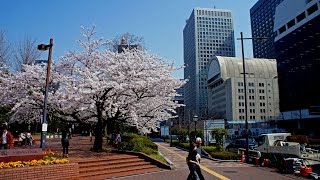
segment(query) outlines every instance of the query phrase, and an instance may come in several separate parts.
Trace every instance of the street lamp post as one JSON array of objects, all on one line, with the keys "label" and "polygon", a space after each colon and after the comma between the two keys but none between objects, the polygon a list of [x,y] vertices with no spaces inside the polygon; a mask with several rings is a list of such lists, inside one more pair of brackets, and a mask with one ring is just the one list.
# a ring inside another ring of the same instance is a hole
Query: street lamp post
[{"label": "street lamp post", "polygon": [[195,123],[195,139],[196,137],[196,129],[198,118],[198,116],[196,115],[194,115],[193,120]]},{"label": "street lamp post", "polygon": [[169,129],[170,127],[170,146],[172,146],[172,131],[173,123],[171,119],[170,122],[169,127],[170,125]]},{"label": "street lamp post", "polygon": [[245,133],[246,139],[246,154],[245,159],[246,157],[246,162],[250,161],[249,160],[249,139],[248,122],[247,104],[247,93],[246,74],[245,63],[244,52],[244,48],[243,41],[244,39],[248,39],[255,40],[253,39],[261,40],[268,39],[265,37],[260,37],[244,38],[243,36],[243,32],[240,32],[240,38],[236,39],[239,40],[241,40],[242,55],[243,71],[244,89],[244,93],[245,99],[244,97],[245,103],[244,101],[245,107],[245,121],[246,135]]},{"label": "street lamp post", "polygon": [[42,44],[38,45],[38,50],[44,51],[49,50],[47,66],[46,82],[45,87],[44,104],[43,116],[42,121],[42,128],[41,139],[40,148],[42,148],[44,150],[46,146],[46,140],[47,124],[46,120],[47,114],[47,108],[48,90],[50,80],[51,68],[52,59],[51,61],[52,54],[53,40],[54,39],[50,39],[50,43],[48,45]]}]

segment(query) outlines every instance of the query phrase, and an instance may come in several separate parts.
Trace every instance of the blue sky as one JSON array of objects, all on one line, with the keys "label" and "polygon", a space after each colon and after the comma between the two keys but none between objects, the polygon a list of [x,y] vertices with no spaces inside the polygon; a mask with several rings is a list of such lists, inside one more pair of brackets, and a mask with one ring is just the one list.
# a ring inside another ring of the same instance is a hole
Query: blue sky
[{"label": "blue sky", "polygon": [[[91,27],[94,23],[97,27],[97,36],[109,39],[126,32],[143,37],[148,50],[166,59],[170,62],[174,61],[177,67],[183,65],[183,38],[182,34],[186,19],[189,17],[194,7],[215,7],[218,9],[230,9],[233,13],[235,33],[235,38],[239,38],[241,30],[245,37],[251,37],[250,18],[250,9],[258,0],[89,0],[44,0],[40,1],[32,0],[25,1],[13,0],[0,0],[0,29],[5,30],[8,40],[14,44],[21,40],[26,36],[34,38],[40,43],[48,43],[50,38],[54,39],[53,57],[56,60],[70,50],[80,50],[76,40],[81,39],[80,26]],[[246,57],[252,57],[252,46],[250,40],[245,43],[245,51]],[[240,42],[236,40],[236,56],[241,57],[241,49]],[[174,73],[175,77],[183,78],[183,71]],[[43,53],[41,59],[47,59],[47,53]]]}]

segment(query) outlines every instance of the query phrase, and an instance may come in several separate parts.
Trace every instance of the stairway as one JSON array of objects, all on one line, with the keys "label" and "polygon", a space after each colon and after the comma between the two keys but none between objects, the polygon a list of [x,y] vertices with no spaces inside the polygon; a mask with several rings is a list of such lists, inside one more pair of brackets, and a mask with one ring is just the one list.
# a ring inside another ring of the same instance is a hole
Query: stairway
[{"label": "stairway", "polygon": [[85,180],[95,180],[112,178],[117,177],[139,174],[147,173],[151,172],[160,171],[163,169],[157,167],[156,165],[152,165],[150,162],[146,162],[144,159],[140,159],[138,156],[122,154],[115,154],[110,156],[98,158],[86,158],[78,161],[79,167],[79,173],[80,179]]}]

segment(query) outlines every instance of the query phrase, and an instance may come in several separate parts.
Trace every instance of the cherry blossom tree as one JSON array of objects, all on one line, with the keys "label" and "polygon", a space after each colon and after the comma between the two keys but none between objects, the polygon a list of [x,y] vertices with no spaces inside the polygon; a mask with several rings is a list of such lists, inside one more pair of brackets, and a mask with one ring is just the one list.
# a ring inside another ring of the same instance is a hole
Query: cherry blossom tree
[{"label": "cherry blossom tree", "polygon": [[[184,84],[184,82],[171,76],[172,72],[176,70],[172,64],[169,64],[161,58],[148,52],[136,49],[132,50],[126,50],[122,53],[113,52],[104,48],[107,42],[102,39],[93,39],[95,32],[94,27],[89,29],[81,28],[85,39],[78,42],[85,49],[80,52],[69,52],[59,60],[59,63],[54,66],[52,73],[52,84],[59,83],[59,88],[54,91],[49,91],[48,100],[49,112],[59,114],[60,117],[82,122],[87,122],[91,121],[96,123],[95,136],[95,140],[93,150],[98,151],[102,150],[103,136],[103,129],[107,126],[108,122],[121,122],[129,126],[133,126],[142,133],[147,133],[157,128],[160,121],[168,119],[175,113],[175,109],[181,105],[173,101],[173,97],[178,95],[175,90]],[[14,75],[10,75],[0,79],[6,86],[0,89],[6,91],[6,96],[0,96],[0,99],[7,103],[15,104],[13,109],[17,118],[27,113],[28,117],[40,117],[39,113],[42,113],[43,103],[43,94],[42,90],[45,82],[45,67],[38,65],[25,65],[24,70]]]},{"label": "cherry blossom tree", "polygon": [[67,88],[65,92],[69,102],[78,104],[64,109],[72,108],[72,112],[79,112],[84,119],[93,119],[97,121],[95,135],[96,136],[93,149],[98,150],[102,150],[102,130],[106,126],[108,121],[121,120],[128,125],[134,126],[142,133],[147,133],[158,127],[160,121],[171,118],[172,114],[175,110],[180,105],[173,101],[173,97],[177,95],[175,89],[181,86],[184,82],[178,79],[173,78],[171,74],[175,69],[172,65],[167,63],[159,57],[138,49],[125,51],[122,53],[117,53],[102,49],[106,42],[101,39],[93,40],[94,29],[83,29],[83,35],[87,41],[79,41],[80,45],[84,48],[84,52],[75,52],[69,53],[61,59],[58,68],[58,73],[65,77],[62,87]]}]

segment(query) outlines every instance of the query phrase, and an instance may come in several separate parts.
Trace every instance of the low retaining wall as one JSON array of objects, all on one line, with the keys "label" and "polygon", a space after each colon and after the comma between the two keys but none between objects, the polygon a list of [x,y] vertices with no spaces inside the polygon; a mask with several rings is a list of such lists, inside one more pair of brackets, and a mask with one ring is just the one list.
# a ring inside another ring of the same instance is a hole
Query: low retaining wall
[{"label": "low retaining wall", "polygon": [[138,156],[140,158],[144,159],[149,162],[150,162],[155,165],[161,168],[167,169],[171,169],[171,170],[175,168],[172,167],[168,164],[166,164],[158,160],[153,158],[150,156],[148,156],[148,155],[141,152],[127,151],[116,150],[112,150],[113,153],[126,154]]},{"label": "low retaining wall", "polygon": [[70,163],[66,164],[46,165],[37,166],[25,167],[18,168],[4,169],[0,169],[0,180],[24,180],[28,179],[37,180],[44,180],[42,179],[51,180],[78,180],[79,178],[79,170],[78,163]]}]

